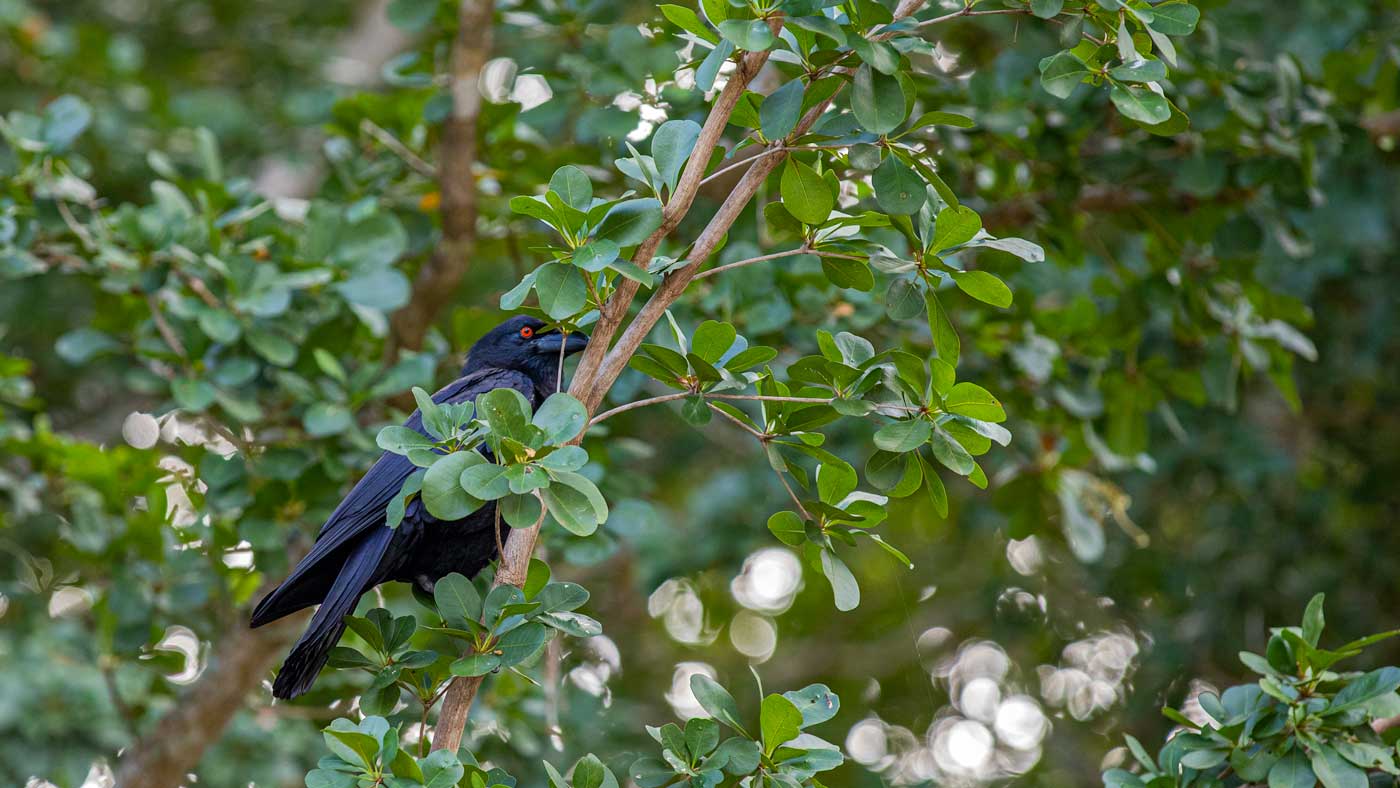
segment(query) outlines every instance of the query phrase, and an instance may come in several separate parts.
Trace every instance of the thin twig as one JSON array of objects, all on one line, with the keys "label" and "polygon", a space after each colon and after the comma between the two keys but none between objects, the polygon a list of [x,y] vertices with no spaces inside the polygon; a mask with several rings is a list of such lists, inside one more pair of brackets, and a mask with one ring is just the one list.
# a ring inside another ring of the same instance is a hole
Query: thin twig
[{"label": "thin twig", "polygon": [[796,494],[788,482],[784,473],[775,468],[773,468],[782,485],[788,493],[804,519],[811,519],[809,514]]},{"label": "thin twig", "polygon": [[741,420],[724,410],[711,403],[705,403],[714,411],[722,415],[764,444],[772,437],[769,434],[758,431],[748,425]]},{"label": "thin twig", "polygon": [[424,160],[389,132],[369,119],[361,119],[360,130],[372,137],[401,158],[411,169],[429,179],[436,179],[437,175],[436,168]]},{"label": "thin twig", "polygon": [[170,324],[166,320],[154,295],[147,292],[146,299],[158,331],[164,340],[179,357],[188,361],[187,351]]},{"label": "thin twig", "polygon": [[721,394],[705,394],[709,398],[733,400],[788,402],[820,404],[829,404],[834,398],[822,398],[768,395],[743,395]]},{"label": "thin twig", "polygon": [[594,425],[614,416],[632,410],[655,404],[681,399],[694,395],[691,391],[681,391],[627,403],[613,408],[594,417],[590,420],[589,425]]},{"label": "thin twig", "polygon": [[1031,13],[1028,9],[1002,9],[974,11],[970,5],[960,10],[945,15],[921,22],[916,26],[920,29],[962,17],[1001,15],[1022,15]]},{"label": "thin twig", "polygon": [[743,166],[753,164],[762,157],[789,150],[789,148],[778,143],[766,147],[760,152],[746,158],[731,163],[715,171],[701,180],[700,185],[705,185],[721,175]]},{"label": "thin twig", "polygon": [[716,267],[699,273],[693,278],[698,280],[728,270],[780,258],[810,253],[811,249],[804,245],[798,248],[759,256]]}]

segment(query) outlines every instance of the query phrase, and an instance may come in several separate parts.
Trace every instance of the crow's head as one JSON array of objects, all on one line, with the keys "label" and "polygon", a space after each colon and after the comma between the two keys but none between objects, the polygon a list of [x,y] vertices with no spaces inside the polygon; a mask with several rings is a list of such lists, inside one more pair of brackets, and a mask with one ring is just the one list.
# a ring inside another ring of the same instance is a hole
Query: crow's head
[{"label": "crow's head", "polygon": [[553,383],[562,358],[587,348],[588,336],[580,332],[573,332],[566,335],[557,330],[547,330],[544,322],[530,316],[520,315],[511,318],[490,331],[472,346],[463,369],[463,375],[485,368],[511,369],[523,372],[542,383]]}]

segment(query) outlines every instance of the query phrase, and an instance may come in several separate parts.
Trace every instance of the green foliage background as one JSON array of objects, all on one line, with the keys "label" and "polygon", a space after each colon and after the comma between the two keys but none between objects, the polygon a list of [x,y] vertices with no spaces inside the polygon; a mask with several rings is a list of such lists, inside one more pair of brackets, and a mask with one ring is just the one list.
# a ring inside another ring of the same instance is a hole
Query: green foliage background
[{"label": "green foliage background", "polygon": [[[930,729],[968,711],[945,674],[958,655],[1007,654],[1001,692],[1036,697],[1052,727],[1017,782],[1050,786],[1085,785],[1123,758],[1122,732],[1155,742],[1168,730],[1159,706],[1248,678],[1237,651],[1264,652],[1268,625],[1291,621],[1315,591],[1329,594],[1329,630],[1343,640],[1395,626],[1400,392],[1396,252],[1400,11],[1387,2],[1201,0],[1202,22],[1179,46],[1168,94],[1191,118],[1189,131],[1156,137],[1116,112],[1107,88],[1080,86],[1063,99],[1043,88],[1038,63],[1061,50],[1060,29],[1026,15],[964,18],[929,29],[939,48],[915,79],[920,107],[968,114],[977,126],[928,131],[941,175],[997,236],[1022,236],[1046,248],[1044,264],[988,253],[977,262],[1012,285],[1014,304],[1000,311],[952,293],[950,315],[963,340],[961,378],[976,380],[1002,400],[1015,440],[985,456],[988,491],[949,478],[946,519],[922,496],[894,500],[880,532],[913,560],[912,572],[868,546],[845,555],[863,591],[855,612],[834,613],[828,583],[809,567],[789,609],[773,615],[777,649],[755,668],[769,691],[825,682],[844,700],[826,738],[878,716],[890,753],[912,752]],[[612,166],[638,122],[705,116],[701,94],[675,86],[677,33],[647,3],[521,3],[496,19],[494,53],[549,83],[551,100],[525,110],[505,89],[481,113],[481,238],[466,280],[423,351],[387,361],[380,325],[436,240],[436,186],[368,129],[376,127],[430,161],[444,107],[431,75],[441,73],[454,16],[447,4],[395,3],[408,20],[398,56],[366,85],[344,84],[343,42],[364,9],[316,2],[0,2],[0,104],[13,131],[31,114],[70,152],[60,159],[103,200],[137,265],[73,237],[50,194],[83,194],[54,170],[32,177],[12,136],[0,152],[0,665],[0,778],[78,785],[178,700],[183,655],[156,647],[171,626],[188,627],[209,659],[262,580],[284,572],[293,533],[309,536],[375,454],[375,429],[402,416],[405,391],[448,381],[464,348],[499,319],[498,297],[543,261],[552,236],[508,207],[511,197],[537,193],[561,164],[583,165],[599,190],[638,189]],[[788,500],[751,440],[719,423],[695,429],[667,404],[610,419],[607,438],[589,444],[614,516],[588,540],[552,532],[545,548],[558,576],[590,587],[589,607],[621,654],[600,698],[566,677],[608,661],[570,641],[557,699],[508,674],[490,682],[475,712],[471,749],[527,781],[594,750],[619,772],[655,748],[642,729],[674,718],[667,699],[678,663],[706,662],[750,712],[758,705],[729,626],[743,610],[730,586],[754,552],[778,546],[764,524]],[[890,319],[883,292],[832,288],[814,257],[743,267],[712,280],[675,315],[690,330],[708,317],[731,321],[747,338],[800,356],[816,352],[814,330],[853,331],[884,345],[930,346],[923,320]],[[298,785],[323,751],[319,729],[342,712],[325,707],[364,684],[352,674],[332,674],[302,703],[275,708],[259,693],[202,762],[201,785]],[[130,412],[163,414],[177,408],[256,429],[255,460],[229,463],[180,438],[137,449],[122,434]],[[245,343],[237,353],[260,377],[250,385],[237,358],[202,354],[225,327],[172,270],[209,274],[206,261],[165,255],[173,244],[228,253]],[[310,205],[305,221],[279,219],[254,190],[288,169]],[[738,223],[718,263],[784,248],[752,209]],[[191,523],[165,522],[170,469],[202,478]],[[192,356],[186,363],[168,352],[144,296],[162,291]],[[871,425],[841,423],[826,446],[863,469]],[[827,784],[871,787],[897,778],[892,765],[881,774],[848,763]],[[254,271],[267,245],[293,251],[271,263],[306,280],[261,281]],[[1050,686],[1067,667],[1101,679],[1059,703]],[[628,371],[610,395],[617,405],[652,391],[644,375]],[[224,237],[200,217],[259,209]],[[383,601],[400,613],[416,610],[404,588]],[[701,192],[698,214],[707,215],[724,193]],[[648,76],[665,87],[633,102]],[[75,258],[107,266],[79,277]]]}]

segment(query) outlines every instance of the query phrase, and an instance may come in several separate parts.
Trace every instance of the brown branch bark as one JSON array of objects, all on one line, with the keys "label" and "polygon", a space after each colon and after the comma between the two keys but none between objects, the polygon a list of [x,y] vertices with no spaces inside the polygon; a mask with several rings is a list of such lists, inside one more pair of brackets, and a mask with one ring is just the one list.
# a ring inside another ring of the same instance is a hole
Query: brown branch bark
[{"label": "brown branch bark", "polygon": [[443,125],[438,164],[442,239],[415,279],[409,302],[392,316],[391,350],[396,353],[400,348],[419,349],[429,328],[454,295],[476,250],[479,204],[473,169],[479,153],[478,119],[482,100],[478,79],[491,53],[494,5],[492,0],[461,0],[458,11],[458,28],[450,54],[449,90],[453,100],[452,112]]},{"label": "brown branch bark", "polygon": [[[722,90],[710,112],[674,191],[664,209],[662,223],[637,249],[632,258],[634,264],[645,269],[664,240],[688,213],[700,188],[710,157],[743,93],[768,60],[769,52],[745,52]],[[625,318],[639,286],[637,282],[623,278],[602,308],[588,347],[577,366],[570,393],[579,398],[592,412],[600,404],[606,388],[593,395],[594,381],[613,337]],[[775,33],[782,23],[776,16],[769,24]]]}]

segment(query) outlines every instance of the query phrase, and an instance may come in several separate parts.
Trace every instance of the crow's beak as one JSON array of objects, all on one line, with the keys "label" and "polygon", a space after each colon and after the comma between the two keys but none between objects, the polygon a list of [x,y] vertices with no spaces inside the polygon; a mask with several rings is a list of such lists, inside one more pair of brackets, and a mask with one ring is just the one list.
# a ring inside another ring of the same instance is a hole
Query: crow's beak
[{"label": "crow's beak", "polygon": [[537,346],[541,352],[549,354],[557,354],[563,351],[564,355],[571,355],[585,349],[589,341],[589,336],[580,332],[572,332],[566,335],[561,332],[555,331],[541,336]]}]

